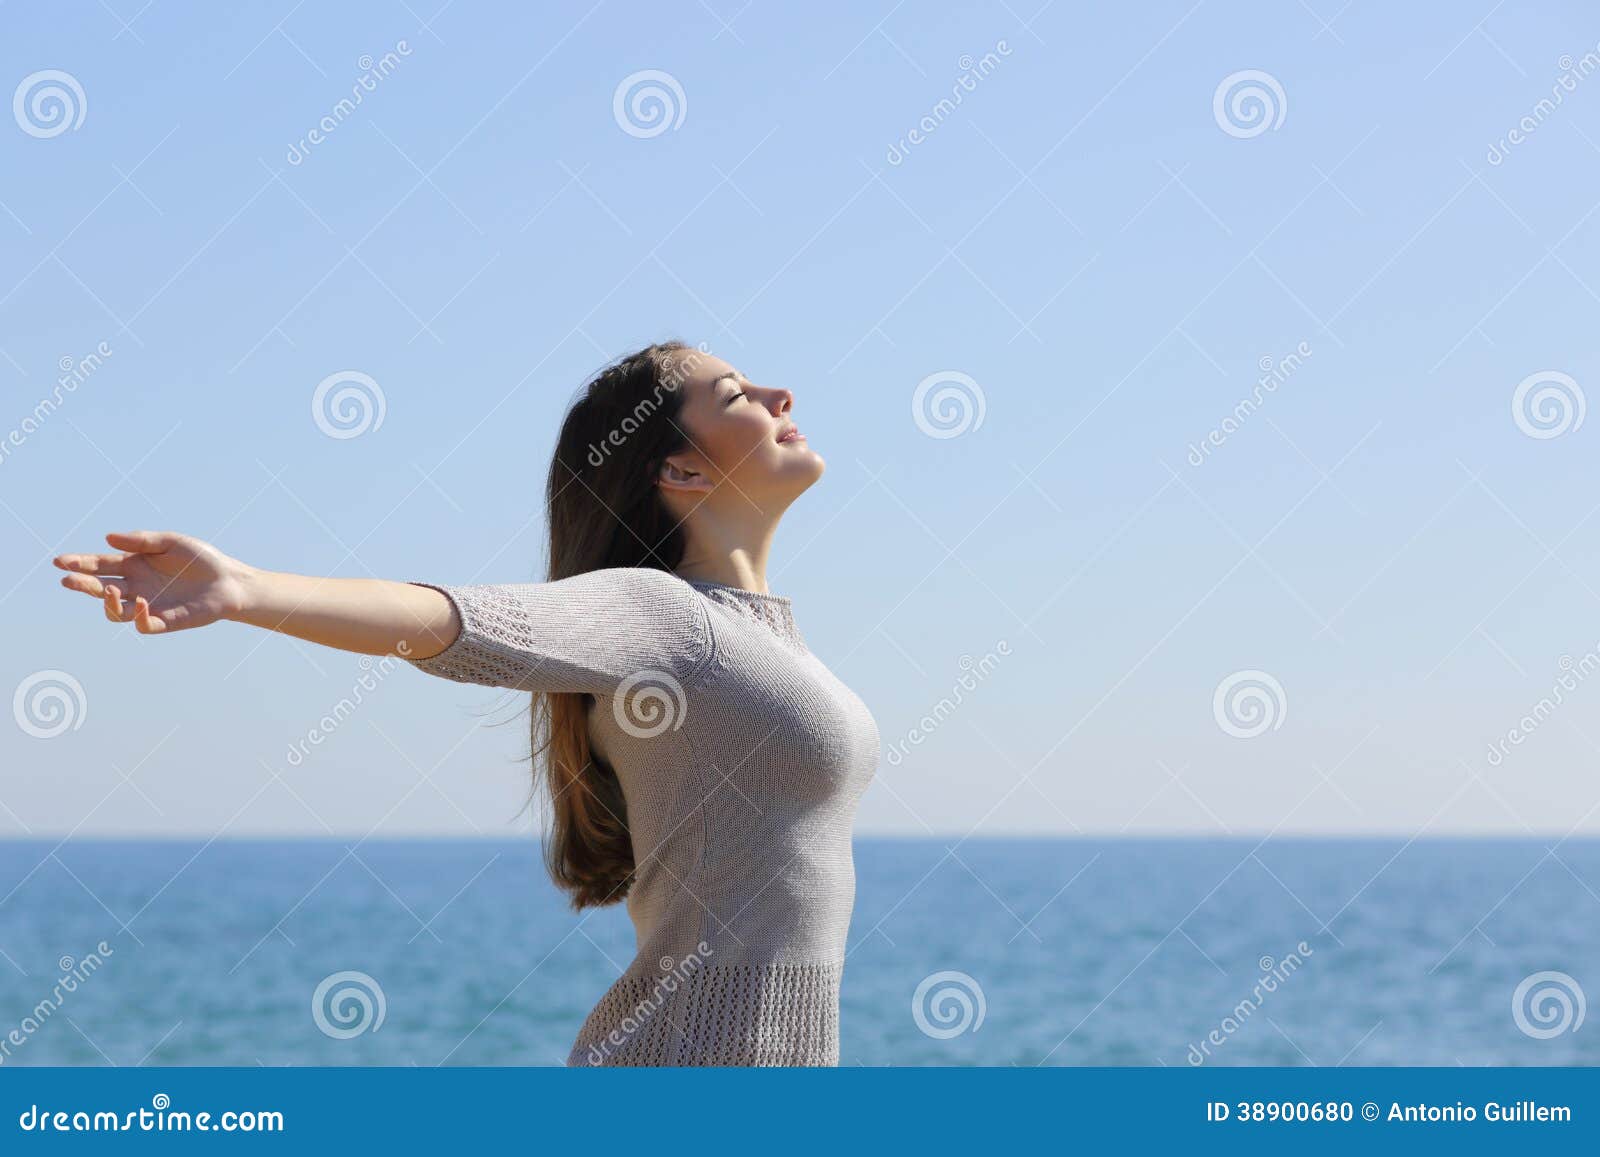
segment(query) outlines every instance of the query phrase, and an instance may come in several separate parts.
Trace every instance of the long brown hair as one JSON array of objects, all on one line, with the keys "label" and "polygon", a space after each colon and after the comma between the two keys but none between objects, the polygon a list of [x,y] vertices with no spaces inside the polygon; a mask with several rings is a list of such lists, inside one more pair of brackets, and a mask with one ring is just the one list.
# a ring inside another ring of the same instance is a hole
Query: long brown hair
[{"label": "long brown hair", "polygon": [[[679,423],[682,381],[697,359],[692,347],[675,340],[649,345],[606,366],[585,386],[564,419],[549,472],[546,493],[549,538],[549,579],[553,581],[608,567],[648,567],[671,571],[682,561],[684,537],[654,484],[664,458],[688,445]],[[589,746],[587,724],[592,695],[542,692],[533,696],[532,739],[536,781],[542,779],[552,808],[543,851],[548,872],[578,910],[622,901],[632,884],[635,862],[622,790],[615,772]]]}]

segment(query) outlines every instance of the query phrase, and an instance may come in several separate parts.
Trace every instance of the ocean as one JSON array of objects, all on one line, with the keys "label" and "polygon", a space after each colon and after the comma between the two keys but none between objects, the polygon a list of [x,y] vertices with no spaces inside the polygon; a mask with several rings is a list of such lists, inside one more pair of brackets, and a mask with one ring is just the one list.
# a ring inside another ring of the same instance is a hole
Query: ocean
[{"label": "ocean", "polygon": [[[1470,840],[957,839],[858,839],[857,894],[841,1003],[841,1063],[848,1065],[1600,1065],[1600,1025],[1586,1021],[1587,994],[1600,993],[1600,841]],[[532,841],[134,841],[0,842],[0,1065],[560,1065],[585,1014],[633,953],[632,930],[621,907],[576,915],[545,879]]]}]

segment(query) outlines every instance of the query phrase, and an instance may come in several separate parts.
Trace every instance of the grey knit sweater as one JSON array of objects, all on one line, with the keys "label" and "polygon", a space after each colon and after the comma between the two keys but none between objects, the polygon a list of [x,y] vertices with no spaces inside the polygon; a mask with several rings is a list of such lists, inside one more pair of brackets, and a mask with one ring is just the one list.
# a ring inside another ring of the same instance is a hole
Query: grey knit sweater
[{"label": "grey knit sweater", "polygon": [[637,954],[585,1021],[568,1058],[568,1065],[837,1065],[838,1000],[855,885],[850,831],[858,802],[877,766],[880,736],[868,708],[805,647],[788,599],[642,568],[613,568],[548,583],[433,587],[451,598],[464,625],[457,639],[439,655],[411,662],[424,671],[450,680],[523,690],[588,693],[590,743],[616,771],[623,789],[637,869],[626,905],[636,932]]}]

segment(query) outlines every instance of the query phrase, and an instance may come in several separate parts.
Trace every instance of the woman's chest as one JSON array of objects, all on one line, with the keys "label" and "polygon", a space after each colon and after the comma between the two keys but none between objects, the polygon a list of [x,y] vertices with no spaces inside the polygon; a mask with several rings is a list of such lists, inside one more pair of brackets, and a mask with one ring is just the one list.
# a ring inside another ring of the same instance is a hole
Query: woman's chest
[{"label": "woman's chest", "polygon": [[686,736],[701,760],[716,766],[734,785],[777,786],[789,797],[859,797],[876,769],[879,755],[879,730],[865,702],[814,655],[787,642],[756,637],[722,647],[686,689],[684,703]]},{"label": "woman's chest", "polygon": [[776,624],[753,620],[739,608],[712,608],[714,646],[704,662],[680,679],[660,671],[644,671],[622,682],[611,704],[596,704],[590,719],[592,741],[635,792],[706,791],[742,798],[759,813],[786,801],[810,808],[852,804],[866,788],[879,762],[879,730],[865,702],[813,654],[788,619]]}]

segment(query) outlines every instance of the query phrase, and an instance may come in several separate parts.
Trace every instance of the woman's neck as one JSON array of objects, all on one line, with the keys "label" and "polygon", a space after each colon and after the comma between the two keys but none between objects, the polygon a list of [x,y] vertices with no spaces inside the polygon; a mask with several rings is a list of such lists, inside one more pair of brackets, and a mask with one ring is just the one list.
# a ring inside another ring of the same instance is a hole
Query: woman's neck
[{"label": "woman's neck", "polygon": [[720,565],[714,566],[704,564],[690,568],[685,563],[675,573],[686,580],[709,582],[762,594],[769,594],[763,569],[758,569],[745,559],[720,560]]},{"label": "woman's neck", "polygon": [[684,557],[674,572],[684,579],[711,582],[765,594],[769,593],[766,580],[767,561],[776,527],[775,522],[744,524],[697,517],[705,512],[703,507],[683,527],[686,538]]}]

